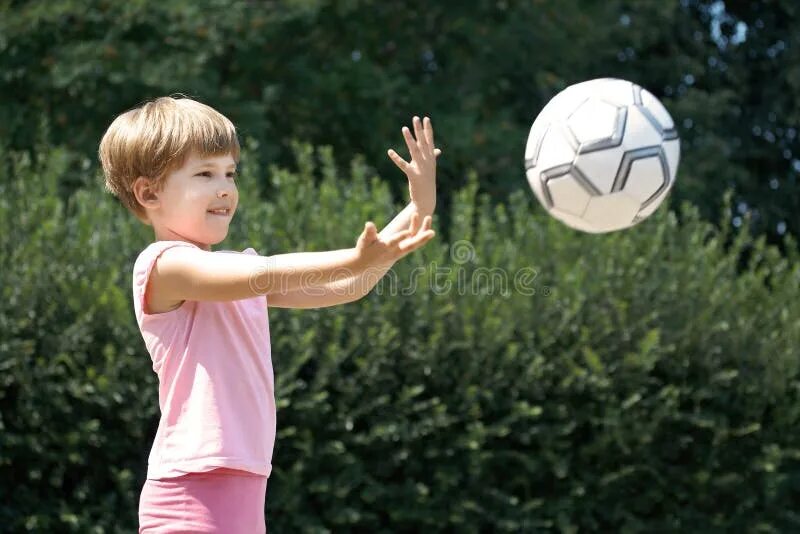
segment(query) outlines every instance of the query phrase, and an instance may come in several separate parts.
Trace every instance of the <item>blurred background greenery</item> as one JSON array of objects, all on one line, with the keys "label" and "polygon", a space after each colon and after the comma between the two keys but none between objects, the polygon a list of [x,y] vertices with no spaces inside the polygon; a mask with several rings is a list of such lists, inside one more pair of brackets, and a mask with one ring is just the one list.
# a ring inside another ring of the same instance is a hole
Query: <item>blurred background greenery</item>
[{"label": "blurred background greenery", "polygon": [[[798,347],[797,177],[799,173],[800,62],[796,1],[499,1],[443,2],[77,0],[0,2],[0,291],[0,532],[127,532],[135,530],[138,495],[158,414],[156,380],[133,316],[130,292],[131,263],[153,236],[102,190],[96,155],[100,135],[117,114],[155,96],[181,92],[213,105],[236,122],[243,139],[242,205],[224,248],[254,247],[262,254],[347,247],[366,219],[386,222],[405,204],[405,179],[388,160],[385,149],[403,146],[399,128],[415,114],[432,116],[441,148],[437,240],[395,268],[400,284],[422,267],[417,290],[404,295],[377,291],[352,305],[320,310],[270,310],[279,429],[266,507],[271,532],[555,531],[793,532],[799,530],[800,467]],[[579,235],[545,216],[527,187],[521,165],[527,130],[544,103],[565,86],[602,75],[631,79],[660,97],[676,120],[682,140],[682,162],[670,202],[637,228],[606,236]],[[482,268],[535,269],[535,293],[430,292],[431,266],[450,267],[451,283]],[[475,248],[472,262],[454,262],[449,244],[465,240]]]},{"label": "blurred background greenery", "polygon": [[46,117],[51,127],[47,140],[75,151],[67,187],[94,181],[95,153],[99,137],[115,115],[150,98],[180,91],[212,104],[233,119],[243,135],[260,140],[257,157],[263,163],[289,164],[291,139],[333,146],[341,164],[362,153],[399,194],[404,187],[384,153],[389,146],[402,146],[400,128],[414,113],[431,115],[445,151],[439,180],[445,203],[470,169],[476,170],[481,188],[496,201],[527,186],[518,174],[528,128],[545,102],[565,86],[594,77],[613,76],[632,80],[662,98],[679,125],[684,157],[676,198],[694,202],[705,216],[717,220],[722,192],[733,187],[736,225],[751,211],[755,228],[775,239],[787,232],[797,233],[798,185],[800,170],[800,54],[796,21],[800,7],[794,0],[729,2],[688,0],[659,2],[621,1],[456,1],[391,3],[353,0],[235,1],[74,0],[42,1],[5,0],[0,25],[0,136],[14,149],[32,148],[38,125]]}]

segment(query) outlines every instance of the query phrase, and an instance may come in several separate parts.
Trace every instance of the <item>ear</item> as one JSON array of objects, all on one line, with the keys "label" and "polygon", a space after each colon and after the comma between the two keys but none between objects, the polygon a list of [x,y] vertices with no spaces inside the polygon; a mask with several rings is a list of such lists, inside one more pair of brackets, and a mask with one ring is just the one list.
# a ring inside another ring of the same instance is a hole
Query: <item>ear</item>
[{"label": "ear", "polygon": [[145,210],[150,209],[158,208],[160,201],[158,193],[153,186],[152,182],[148,177],[140,176],[133,182],[132,191],[136,199]]}]

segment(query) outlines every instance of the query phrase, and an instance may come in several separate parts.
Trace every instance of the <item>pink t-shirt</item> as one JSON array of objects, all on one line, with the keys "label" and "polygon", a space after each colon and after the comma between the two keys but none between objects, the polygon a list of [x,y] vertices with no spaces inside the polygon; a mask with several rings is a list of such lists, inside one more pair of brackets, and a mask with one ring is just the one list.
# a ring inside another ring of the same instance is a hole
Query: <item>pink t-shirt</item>
[{"label": "pink t-shirt", "polygon": [[[261,296],[233,301],[185,301],[180,307],[164,313],[148,314],[144,312],[144,301],[149,275],[158,257],[167,249],[177,246],[198,247],[183,241],[159,241],[151,244],[139,254],[134,266],[133,277],[134,310],[139,327],[159,381],[160,420],[148,461],[147,479],[173,478],[191,472],[204,472],[223,467],[269,476],[276,429],[276,412],[266,296]],[[255,249],[249,248],[240,253],[256,255]],[[218,251],[214,254],[241,252]]]}]

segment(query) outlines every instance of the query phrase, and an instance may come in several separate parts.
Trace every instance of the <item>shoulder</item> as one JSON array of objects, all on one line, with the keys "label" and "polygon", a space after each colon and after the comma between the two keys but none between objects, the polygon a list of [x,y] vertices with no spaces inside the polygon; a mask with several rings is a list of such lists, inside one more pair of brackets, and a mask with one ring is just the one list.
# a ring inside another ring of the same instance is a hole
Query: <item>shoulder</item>
[{"label": "shoulder", "polygon": [[181,305],[183,301],[169,300],[163,300],[161,292],[153,290],[153,279],[158,278],[158,268],[163,266],[159,263],[157,268],[157,262],[164,252],[171,249],[179,249],[194,252],[202,250],[197,245],[182,241],[157,241],[152,243],[140,252],[134,264],[133,273],[133,281],[134,297],[136,301],[136,307],[146,315],[161,313],[175,309]]},{"label": "shoulder", "polygon": [[134,266],[134,271],[139,270],[136,268],[143,268],[152,267],[152,263],[156,261],[166,250],[176,247],[184,247],[191,249],[202,250],[194,244],[183,241],[172,240],[170,241],[157,241],[150,244],[141,251],[137,257]]}]

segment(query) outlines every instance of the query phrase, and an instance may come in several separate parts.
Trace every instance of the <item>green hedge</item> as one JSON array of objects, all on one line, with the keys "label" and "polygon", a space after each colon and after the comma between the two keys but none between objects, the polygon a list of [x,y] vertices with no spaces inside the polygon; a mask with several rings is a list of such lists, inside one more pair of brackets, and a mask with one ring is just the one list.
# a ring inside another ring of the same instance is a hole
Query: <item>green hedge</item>
[{"label": "green hedge", "polygon": [[[664,207],[649,220],[628,231],[600,237],[576,233],[544,215],[530,193],[517,193],[494,209],[486,196],[476,196],[477,178],[470,175],[452,200],[451,228],[400,264],[373,292],[357,303],[322,310],[270,310],[279,427],[267,500],[268,525],[276,532],[682,531],[786,532],[799,529],[800,455],[797,348],[800,341],[797,245],[787,240],[785,258],[744,231],[722,235],[687,205],[677,215]],[[121,532],[134,530],[139,493],[158,416],[156,379],[135,323],[130,296],[132,261],[153,236],[96,186],[63,199],[57,186],[69,158],[62,149],[41,146],[38,160],[4,152],[0,177],[1,260],[0,359],[0,529],[11,532]],[[338,176],[331,151],[297,144],[295,169],[259,169],[245,153],[240,208],[224,248],[254,247],[263,255],[350,247],[366,219],[382,225],[397,211],[388,187],[357,158],[346,176]],[[509,279],[526,272],[525,291],[484,284],[474,290],[458,282],[476,280],[493,267]],[[271,196],[261,201],[257,176],[269,175]]]}]

